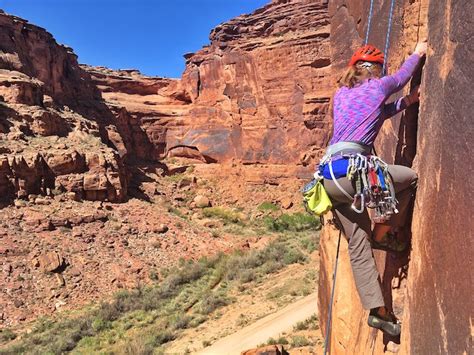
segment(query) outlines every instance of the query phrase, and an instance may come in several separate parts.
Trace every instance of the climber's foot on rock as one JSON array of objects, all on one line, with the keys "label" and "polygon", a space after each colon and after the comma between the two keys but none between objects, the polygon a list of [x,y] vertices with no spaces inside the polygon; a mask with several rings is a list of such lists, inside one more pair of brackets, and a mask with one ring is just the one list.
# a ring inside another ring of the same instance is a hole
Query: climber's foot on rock
[{"label": "climber's foot on rock", "polygon": [[386,311],[384,307],[379,308],[371,309],[368,320],[368,326],[379,329],[388,334],[395,337],[400,335],[401,331],[401,325],[397,321],[394,315],[390,312]]},{"label": "climber's foot on rock", "polygon": [[399,239],[398,234],[393,234],[389,232],[381,236],[378,240],[374,238],[370,240],[373,249],[378,249],[388,251],[398,252],[402,252],[406,250],[408,246],[408,243]]}]

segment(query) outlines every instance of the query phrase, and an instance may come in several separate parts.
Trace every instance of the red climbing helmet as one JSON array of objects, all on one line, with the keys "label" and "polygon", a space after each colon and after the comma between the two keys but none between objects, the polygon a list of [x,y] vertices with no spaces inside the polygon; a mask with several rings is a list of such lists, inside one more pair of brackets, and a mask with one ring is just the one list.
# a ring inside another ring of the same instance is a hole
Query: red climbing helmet
[{"label": "red climbing helmet", "polygon": [[370,45],[365,45],[357,50],[353,55],[349,63],[349,66],[353,66],[357,61],[361,61],[374,62],[379,63],[383,65],[384,61],[384,55],[379,49],[374,46]]}]

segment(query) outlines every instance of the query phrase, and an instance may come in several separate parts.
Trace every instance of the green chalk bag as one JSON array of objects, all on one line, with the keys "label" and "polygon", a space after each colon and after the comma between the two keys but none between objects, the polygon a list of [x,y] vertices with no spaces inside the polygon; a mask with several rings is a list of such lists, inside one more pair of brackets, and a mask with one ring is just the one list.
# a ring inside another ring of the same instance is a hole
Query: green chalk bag
[{"label": "green chalk bag", "polygon": [[304,205],[308,212],[313,213],[319,216],[324,214],[332,209],[332,203],[321,181],[323,179],[314,179],[302,188],[302,192]]}]

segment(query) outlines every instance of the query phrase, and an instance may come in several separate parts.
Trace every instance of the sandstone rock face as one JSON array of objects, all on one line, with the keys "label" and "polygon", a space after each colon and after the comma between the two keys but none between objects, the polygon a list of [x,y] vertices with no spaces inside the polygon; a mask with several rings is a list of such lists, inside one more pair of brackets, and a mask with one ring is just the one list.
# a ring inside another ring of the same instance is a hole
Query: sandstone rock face
[{"label": "sandstone rock face", "polygon": [[[464,236],[472,234],[472,193],[462,179],[461,167],[472,163],[472,150],[467,143],[473,132],[466,118],[472,111],[472,100],[468,97],[474,72],[466,58],[472,57],[473,46],[472,41],[472,20],[465,22],[460,13],[472,13],[472,4],[466,1],[438,3],[419,0],[397,5],[389,58],[389,71],[396,70],[418,40],[427,34],[429,42],[428,56],[423,72],[419,70],[410,85],[417,85],[422,77],[421,108],[413,107],[400,117],[386,122],[377,141],[377,151],[388,161],[411,166],[419,173],[419,184],[412,225],[412,249],[410,254],[395,256],[380,252],[374,252],[381,277],[386,302],[403,322],[401,339],[392,339],[366,326],[368,312],[361,308],[352,278],[347,252],[347,244],[343,239],[339,263],[331,338],[331,354],[363,353],[442,354],[469,353],[471,348],[470,331],[470,312],[459,311],[472,309],[472,281],[468,278],[458,278],[452,275],[462,275],[464,270],[472,269],[472,242]],[[354,48],[360,44],[365,33],[367,11],[370,1],[341,1],[330,3],[331,41],[334,48],[332,60],[335,70],[342,67]],[[322,328],[326,329],[326,319],[338,233],[333,227],[326,227],[321,238],[320,304]],[[379,46],[383,46],[390,1],[383,1],[375,9],[371,42]]]},{"label": "sandstone rock face", "polygon": [[[138,157],[146,159],[168,156],[183,156],[207,162],[222,162],[236,159],[245,163],[297,164],[307,165],[314,162],[315,157],[328,140],[330,129],[326,114],[329,106],[330,81],[326,80],[330,74],[329,29],[326,1],[293,0],[273,2],[250,15],[243,15],[217,27],[210,33],[211,44],[198,52],[185,55],[187,63],[182,80],[174,80],[144,77],[134,71],[113,71],[103,68],[85,67],[101,90],[110,107],[114,106],[120,117],[118,125],[131,132],[129,146],[133,146]],[[118,107],[125,107],[128,115]]]},{"label": "sandstone rock face", "polygon": [[108,135],[106,129],[114,120],[114,115],[101,101],[101,94],[86,72],[79,67],[76,56],[71,49],[57,44],[52,35],[41,28],[30,24],[19,18],[0,13],[0,198],[6,200],[31,194],[49,194],[52,190],[76,192],[81,198],[120,201],[124,199],[127,191],[126,173],[119,152],[107,146],[110,139],[122,143],[123,139]]}]

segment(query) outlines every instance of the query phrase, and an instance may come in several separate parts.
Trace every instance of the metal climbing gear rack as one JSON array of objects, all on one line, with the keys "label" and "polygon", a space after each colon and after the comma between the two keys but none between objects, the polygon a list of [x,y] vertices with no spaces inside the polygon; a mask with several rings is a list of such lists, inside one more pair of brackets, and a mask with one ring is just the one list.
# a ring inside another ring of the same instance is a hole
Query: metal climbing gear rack
[{"label": "metal climbing gear rack", "polygon": [[360,214],[364,212],[365,207],[374,209],[374,213],[373,220],[377,223],[381,223],[387,221],[394,214],[398,213],[394,187],[391,177],[388,171],[388,165],[381,159],[374,155],[364,155],[360,153],[356,153],[350,154],[346,153],[339,157],[348,160],[346,177],[355,183],[355,195],[353,196],[342,187],[335,176],[332,165],[333,157],[327,157],[322,164],[328,164],[331,177],[337,188],[349,199],[353,201],[351,205],[352,210]]}]

